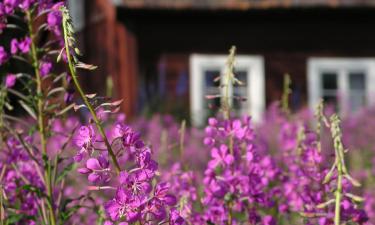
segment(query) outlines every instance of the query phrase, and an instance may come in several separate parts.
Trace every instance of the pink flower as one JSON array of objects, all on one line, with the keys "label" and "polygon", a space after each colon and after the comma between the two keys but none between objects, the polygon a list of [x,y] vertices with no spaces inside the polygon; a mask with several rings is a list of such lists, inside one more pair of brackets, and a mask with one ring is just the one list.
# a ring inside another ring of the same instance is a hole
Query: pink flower
[{"label": "pink flower", "polygon": [[18,43],[17,38],[16,40],[15,38],[11,40],[11,54],[16,54],[18,50]]},{"label": "pink flower", "polygon": [[17,79],[16,75],[12,74],[8,74],[6,77],[5,82],[5,87],[10,88],[11,88],[15,85],[16,81],[16,77]]},{"label": "pink flower", "polygon": [[0,46],[0,65],[1,65],[8,59],[8,55],[3,46]]},{"label": "pink flower", "polygon": [[52,63],[50,62],[42,62],[40,65],[40,73],[42,77],[43,77],[49,74],[51,70],[52,67]]},{"label": "pink flower", "polygon": [[223,144],[220,147],[220,149],[214,148],[211,151],[211,155],[213,159],[209,162],[209,167],[213,169],[214,168],[221,164],[224,165],[230,165],[234,162],[234,158],[233,155],[230,154],[227,146]]},{"label": "pink flower", "polygon": [[18,45],[18,49],[23,53],[28,53],[30,50],[31,43],[31,39],[28,37],[27,36],[24,40],[19,42]]}]

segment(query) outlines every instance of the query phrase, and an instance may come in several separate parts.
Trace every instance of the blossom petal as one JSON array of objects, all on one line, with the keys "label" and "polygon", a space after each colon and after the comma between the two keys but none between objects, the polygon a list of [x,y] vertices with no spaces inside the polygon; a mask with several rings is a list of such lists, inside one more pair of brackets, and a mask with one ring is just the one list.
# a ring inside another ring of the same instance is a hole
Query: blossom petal
[{"label": "blossom petal", "polygon": [[103,168],[100,165],[99,161],[97,161],[99,160],[95,158],[92,158],[88,159],[86,163],[86,167],[92,170],[100,170]]}]

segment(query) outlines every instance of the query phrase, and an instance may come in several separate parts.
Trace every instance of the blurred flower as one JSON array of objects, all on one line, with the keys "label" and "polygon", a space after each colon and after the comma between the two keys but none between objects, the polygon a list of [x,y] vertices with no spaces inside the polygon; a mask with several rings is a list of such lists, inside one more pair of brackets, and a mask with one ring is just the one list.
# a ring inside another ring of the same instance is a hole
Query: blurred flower
[{"label": "blurred flower", "polygon": [[49,74],[52,68],[52,63],[47,61],[44,61],[40,63],[40,73],[42,77],[43,77]]},{"label": "blurred flower", "polygon": [[5,83],[5,87],[10,88],[11,88],[15,85],[17,77],[15,77],[17,76],[13,74],[9,74],[6,76]]},{"label": "blurred flower", "polygon": [[5,64],[3,63],[7,60],[8,56],[3,46],[0,46],[0,65]]}]

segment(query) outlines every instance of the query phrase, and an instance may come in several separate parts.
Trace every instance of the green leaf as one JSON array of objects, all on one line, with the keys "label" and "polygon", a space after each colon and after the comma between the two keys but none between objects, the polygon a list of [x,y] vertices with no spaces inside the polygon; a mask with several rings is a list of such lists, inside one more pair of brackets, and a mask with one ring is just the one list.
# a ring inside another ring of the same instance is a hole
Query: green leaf
[{"label": "green leaf", "polygon": [[63,179],[68,175],[68,173],[77,168],[77,164],[76,163],[72,163],[68,165],[63,169],[63,171],[57,176],[56,181],[56,183],[60,182]]},{"label": "green leaf", "polygon": [[7,24],[6,27],[8,29],[14,29],[18,30],[25,31],[23,28],[15,24]]},{"label": "green leaf", "polygon": [[54,88],[47,93],[47,97],[51,97],[50,96],[55,94],[56,93],[63,92],[66,90],[62,87],[56,87],[58,88]]},{"label": "green leaf", "polygon": [[34,113],[33,109],[29,108],[31,107],[27,105],[24,101],[20,100],[19,101],[20,105],[27,111],[25,112],[28,112],[30,116],[36,120],[37,120],[37,118],[35,112]]},{"label": "green leaf", "polygon": [[69,105],[60,111],[55,114],[58,116],[63,115],[64,114],[74,107],[75,104],[73,103]]},{"label": "green leaf", "polygon": [[23,214],[18,214],[12,213],[7,217],[6,222],[9,224],[14,224],[18,222],[23,218]]}]

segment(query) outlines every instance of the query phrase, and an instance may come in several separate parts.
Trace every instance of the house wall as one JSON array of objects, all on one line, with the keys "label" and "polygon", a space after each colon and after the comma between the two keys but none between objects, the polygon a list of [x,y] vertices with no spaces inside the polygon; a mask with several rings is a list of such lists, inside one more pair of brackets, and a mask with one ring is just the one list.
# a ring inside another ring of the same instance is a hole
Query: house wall
[{"label": "house wall", "polygon": [[[178,63],[182,71],[188,69],[188,56],[193,53],[227,54],[229,48],[233,44],[237,46],[238,54],[263,55],[265,62],[266,84],[266,98],[267,104],[281,98],[283,74],[288,73],[292,76],[294,93],[291,100],[294,110],[307,105],[307,94],[306,75],[308,58],[313,56],[358,57],[375,56],[375,32],[373,28],[375,24],[375,10],[363,8],[344,8],[338,9],[316,8],[299,8],[293,9],[256,10],[242,11],[196,10],[169,10],[119,9],[118,17],[137,37],[139,53],[139,64],[140,72],[139,79],[148,80],[152,87],[147,86],[147,82],[142,82],[144,90],[150,89],[148,95],[143,93],[141,97],[144,104],[149,103],[156,93],[166,93],[156,88],[163,88],[158,83],[160,61],[169,66],[165,71],[173,71]],[[168,83],[177,83],[179,73],[175,71],[167,73]],[[183,96],[180,101],[186,102]],[[169,85],[168,91],[172,90]]]},{"label": "house wall", "polygon": [[[85,76],[85,82],[90,90],[94,90],[104,86],[106,75],[112,75],[115,82],[115,98],[124,98],[123,109],[129,116],[144,110],[148,111],[177,112],[187,117],[184,113],[189,112],[189,102],[185,88],[181,83],[185,74],[189,74],[189,56],[193,53],[227,54],[230,45],[237,45],[238,54],[263,55],[265,63],[266,83],[266,99],[267,105],[281,97],[283,75],[288,72],[292,77],[294,93],[292,97],[292,108],[297,109],[307,104],[307,95],[306,74],[308,57],[317,56],[329,56],[358,57],[375,56],[375,10],[368,8],[304,8],[237,11],[221,10],[193,10],[189,9],[179,10],[132,8],[116,8],[106,0],[97,0],[87,5],[85,36],[85,53],[87,62],[99,65],[99,70],[94,74]],[[188,78],[184,86],[188,87]],[[91,76],[99,77],[93,80]],[[104,87],[99,92],[104,93]]]},{"label": "house wall", "polygon": [[[137,41],[134,35],[122,22],[117,20],[117,10],[110,0],[97,0],[89,2],[87,0],[85,6],[85,16],[86,24],[82,32],[84,61],[98,66],[98,70],[87,72],[83,72],[81,78],[88,94],[95,92],[101,95],[108,95],[108,92],[115,99],[122,99],[124,100],[121,106],[121,110],[131,117],[135,113],[136,109],[137,81],[136,77],[138,73]],[[113,81],[113,91],[109,91],[106,84],[109,76]]]}]

